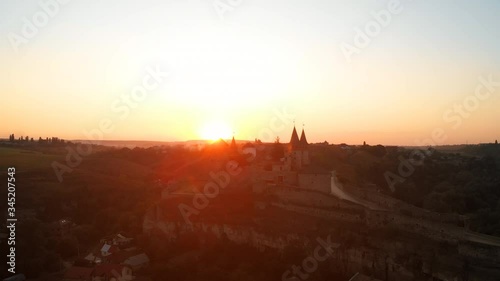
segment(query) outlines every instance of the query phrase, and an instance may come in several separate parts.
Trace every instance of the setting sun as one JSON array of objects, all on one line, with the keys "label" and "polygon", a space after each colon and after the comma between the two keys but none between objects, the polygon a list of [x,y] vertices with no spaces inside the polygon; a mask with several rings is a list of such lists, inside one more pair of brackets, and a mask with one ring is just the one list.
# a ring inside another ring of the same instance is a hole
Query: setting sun
[{"label": "setting sun", "polygon": [[205,124],[200,133],[202,138],[208,140],[229,139],[232,135],[232,131],[229,125],[221,121],[213,121],[206,124]]},{"label": "setting sun", "polygon": [[83,280],[186,280],[209,281],[215,280],[416,281],[500,281],[500,121],[500,37],[500,0],[455,0],[433,1],[391,0],[287,0],[255,1],[227,0],[92,0],[84,1],[50,0],[0,1],[0,95],[3,106],[0,112],[0,201],[1,217],[0,254],[4,258],[0,280]]}]

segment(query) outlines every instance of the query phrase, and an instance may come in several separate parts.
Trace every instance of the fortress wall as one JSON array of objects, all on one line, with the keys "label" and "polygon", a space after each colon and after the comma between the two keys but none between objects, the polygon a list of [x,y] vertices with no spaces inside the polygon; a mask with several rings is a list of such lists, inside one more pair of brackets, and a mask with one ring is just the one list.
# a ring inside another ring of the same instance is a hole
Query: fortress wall
[{"label": "fortress wall", "polygon": [[314,207],[318,207],[323,208],[328,207],[355,210],[361,212],[365,209],[363,207],[341,199],[335,196],[329,195],[322,192],[281,185],[269,185],[265,183],[255,183],[253,187],[254,193],[263,193],[274,194],[283,202]]},{"label": "fortress wall", "polygon": [[395,256],[394,253],[381,252],[375,249],[361,248],[350,248],[345,250],[344,256],[345,262],[348,262],[348,271],[357,272],[371,272],[381,280],[413,281],[415,280],[415,275],[408,269],[408,265],[404,263],[399,263],[391,256]]},{"label": "fortress wall", "polygon": [[379,228],[389,227],[400,230],[414,233],[425,236],[438,241],[457,241],[464,238],[464,229],[462,228],[436,222],[429,221],[425,219],[417,218],[413,218],[398,214],[379,211],[367,211],[366,221],[368,226]]},{"label": "fortress wall", "polygon": [[412,217],[435,221],[436,222],[446,223],[456,225],[463,225],[464,218],[465,217],[457,214],[442,214],[425,210],[411,205],[399,200],[380,193],[376,191],[372,190],[355,187],[349,187],[348,192],[353,194],[363,199],[377,204],[395,211],[398,211],[404,214]]},{"label": "fortress wall", "polygon": [[282,250],[289,244],[293,242],[300,241],[298,235],[293,233],[288,233],[284,235],[272,235],[259,232],[251,227],[239,226],[223,224],[214,224],[198,223],[188,224],[181,222],[157,221],[154,225],[144,229],[146,233],[150,232],[154,227],[160,230],[164,233],[166,239],[170,241],[174,241],[184,234],[191,233],[211,233],[220,240],[225,235],[229,241],[239,244],[249,244],[255,247],[262,248],[270,248]]},{"label": "fortress wall", "polygon": [[[431,262],[423,257],[414,256],[408,256],[406,251],[402,251],[396,247],[391,247],[392,243],[388,246],[380,243],[380,249],[371,247],[358,247],[352,248],[347,245],[343,246],[336,250],[328,262],[335,267],[341,267],[343,271],[351,273],[360,272],[372,272],[381,280],[393,280],[404,281],[417,280],[412,271],[416,265],[415,261],[421,261],[422,270],[442,280],[454,280],[458,275],[457,268],[437,271],[432,269]],[[220,239],[225,235],[229,240],[239,244],[248,244],[260,249],[269,248],[280,250],[293,243],[301,245],[305,248],[311,248],[317,245],[314,241],[306,242],[309,238],[293,233],[281,233],[277,235],[261,232],[253,227],[222,224],[195,223],[191,225],[180,222],[171,222],[162,220],[154,222],[153,227],[161,229],[167,239],[174,240],[187,233],[201,233],[211,234]],[[366,222],[359,217],[332,211],[275,203],[274,206],[309,215],[354,222]],[[496,248],[488,248],[482,249],[468,243],[459,244],[459,253],[468,257],[489,261],[493,264],[499,264],[500,250]],[[370,212],[366,218],[367,222],[375,222],[393,218],[392,224],[408,232],[410,220],[401,215],[388,216],[383,212]],[[475,276],[469,276],[471,281],[484,280]],[[151,226],[144,231],[151,231]]]},{"label": "fortress wall", "polygon": [[310,206],[317,207],[333,207],[340,208],[343,204],[342,200],[335,197],[324,194],[318,192],[300,191],[302,190],[293,189],[277,188],[274,193],[282,200],[290,203]]},{"label": "fortress wall", "polygon": [[350,222],[355,223],[363,223],[363,220],[360,215],[352,214],[340,211],[333,211],[315,208],[299,206],[291,204],[271,203],[272,206],[287,210],[288,211],[296,212],[298,213],[326,219],[332,219]]},{"label": "fortress wall", "polygon": [[331,193],[331,176],[327,174],[299,174],[298,177],[298,185],[300,188],[312,190],[329,194]]},{"label": "fortress wall", "polygon": [[411,218],[401,215],[378,211],[367,211],[364,218],[360,215],[347,213],[341,210],[337,211],[320,209],[312,207],[297,206],[292,204],[272,203],[272,206],[298,213],[326,219],[331,219],[355,223],[362,223],[373,228],[387,228],[387,227],[403,231],[411,232],[428,237],[435,240],[442,241],[457,241],[463,238],[463,229],[458,227],[452,227],[439,223],[430,222],[422,219]]},{"label": "fortress wall", "polygon": [[279,176],[283,177],[283,182],[286,184],[292,185],[296,185],[297,183],[297,174],[296,172],[288,171],[269,171],[262,170],[258,171],[254,171],[252,176],[256,179],[255,182],[269,181],[273,181],[274,183],[278,183],[278,180]]},{"label": "fortress wall", "polygon": [[460,215],[456,214],[443,214],[425,210],[400,201],[395,204],[395,208],[403,211],[411,216],[424,219],[443,223],[452,224],[458,226],[463,226],[464,222],[465,216]]},{"label": "fortress wall", "polygon": [[386,196],[384,196],[379,193],[378,192],[366,189],[359,188],[357,187],[349,186],[345,191],[354,195],[355,196],[367,201],[378,204],[380,206],[389,209],[394,209],[396,204],[396,200],[393,198]]},{"label": "fortress wall", "polygon": [[[276,193],[281,198],[287,200],[290,204],[276,203],[270,205],[290,211],[322,218],[327,219],[333,219],[352,222],[363,223],[370,227],[379,228],[384,228],[389,227],[400,230],[416,233],[440,241],[444,240],[453,241],[463,239],[464,228],[459,227],[434,221],[430,221],[425,218],[413,217],[409,217],[401,214],[381,211],[375,211],[365,210],[360,207],[356,208],[355,205],[342,203],[342,200],[336,199],[330,200],[330,196],[318,194],[312,194],[312,192],[306,192],[282,190]],[[319,207],[344,208],[354,210],[364,211],[367,216],[363,218],[359,215],[346,213],[345,210],[329,210],[314,208]],[[310,205],[311,207],[304,206],[301,204]]]}]

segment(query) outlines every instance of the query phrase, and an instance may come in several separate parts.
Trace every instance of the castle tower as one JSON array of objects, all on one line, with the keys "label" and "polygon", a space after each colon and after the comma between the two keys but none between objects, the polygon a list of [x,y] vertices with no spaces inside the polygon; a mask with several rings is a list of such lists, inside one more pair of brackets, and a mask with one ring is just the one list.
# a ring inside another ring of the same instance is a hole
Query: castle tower
[{"label": "castle tower", "polygon": [[235,139],[234,135],[229,146],[229,157],[234,160],[237,160],[239,155],[238,151],[238,147],[235,140]]},{"label": "castle tower", "polygon": [[310,164],[309,153],[308,148],[308,144],[305,133],[304,129],[302,129],[300,140],[299,140],[302,153],[302,164],[306,166]]},{"label": "castle tower", "polygon": [[299,149],[300,145],[300,141],[295,126],[294,126],[292,134],[289,145],[289,148],[290,150]]},{"label": "castle tower", "polygon": [[234,136],[233,137],[230,145],[230,149],[233,151],[236,151],[237,149],[237,148]]},{"label": "castle tower", "polygon": [[300,170],[302,167],[302,155],[303,157],[302,148],[295,126],[294,126],[287,153],[286,158],[287,163],[286,163],[290,170]]}]

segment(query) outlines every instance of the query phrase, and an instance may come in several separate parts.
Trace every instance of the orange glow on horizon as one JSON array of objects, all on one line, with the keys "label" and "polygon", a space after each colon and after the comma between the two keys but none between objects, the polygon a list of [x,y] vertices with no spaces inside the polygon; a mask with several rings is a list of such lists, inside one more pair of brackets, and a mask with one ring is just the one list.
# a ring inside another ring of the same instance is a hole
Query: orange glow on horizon
[{"label": "orange glow on horizon", "polygon": [[229,125],[226,123],[222,121],[212,121],[205,124],[204,125],[201,129],[200,133],[200,137],[205,140],[209,140],[214,141],[220,139],[230,139],[232,136],[232,131]]}]

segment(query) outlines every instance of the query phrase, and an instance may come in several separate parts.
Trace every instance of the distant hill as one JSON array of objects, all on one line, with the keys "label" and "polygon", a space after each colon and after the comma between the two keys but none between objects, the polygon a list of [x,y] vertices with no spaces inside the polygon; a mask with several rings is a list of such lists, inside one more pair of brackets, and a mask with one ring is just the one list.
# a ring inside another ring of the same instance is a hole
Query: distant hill
[{"label": "distant hill", "polygon": [[[153,141],[131,140],[104,140],[100,141],[100,145],[108,146],[121,147],[134,148],[136,147],[145,148],[157,146],[172,146],[183,145],[187,147],[204,146],[212,142],[213,141],[207,140],[199,140],[177,141],[172,142],[158,141]],[[249,142],[246,140],[236,140],[237,143],[244,143]],[[73,142],[83,142],[87,140],[70,140]],[[228,142],[231,140],[227,140]]]}]

